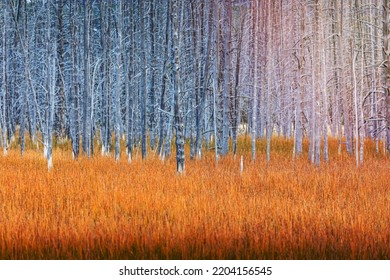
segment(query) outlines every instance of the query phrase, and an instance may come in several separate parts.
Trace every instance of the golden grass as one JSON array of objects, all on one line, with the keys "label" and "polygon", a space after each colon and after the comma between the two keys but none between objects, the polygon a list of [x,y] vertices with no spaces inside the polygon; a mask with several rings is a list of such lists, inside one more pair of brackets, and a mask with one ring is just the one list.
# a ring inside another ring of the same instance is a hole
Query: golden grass
[{"label": "golden grass", "polygon": [[[236,160],[230,155],[220,160],[216,167],[212,151],[201,160],[186,160],[186,172],[184,176],[175,175],[175,156],[162,162],[150,152],[148,160],[142,161],[139,157],[128,164],[123,153],[120,162],[116,163],[112,157],[103,157],[97,154],[90,160],[82,157],[73,162],[68,145],[54,149],[54,169],[48,172],[46,162],[40,152],[28,149],[22,159],[18,150],[10,150],[7,157],[0,156],[0,259],[390,259],[390,159],[383,155],[375,155],[372,142],[366,142],[366,157],[364,166],[357,169],[353,158],[346,155],[337,156],[336,140],[330,141],[331,161],[318,167],[309,164],[306,155],[296,161],[291,160],[292,141],[273,138],[271,164],[266,168],[263,140],[258,142],[258,157],[255,163],[250,162],[250,139],[241,138],[239,142],[239,155]],[[239,164],[240,154],[245,157],[244,172],[240,175]]]}]

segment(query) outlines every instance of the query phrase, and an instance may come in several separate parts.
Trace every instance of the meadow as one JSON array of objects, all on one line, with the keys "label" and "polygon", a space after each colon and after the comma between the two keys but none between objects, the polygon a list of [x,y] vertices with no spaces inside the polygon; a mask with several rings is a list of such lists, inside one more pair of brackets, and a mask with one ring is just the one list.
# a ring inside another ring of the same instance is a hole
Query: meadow
[{"label": "meadow", "polygon": [[[53,152],[54,168],[49,173],[42,152],[29,147],[22,158],[16,148],[10,149],[7,156],[0,155],[0,259],[390,259],[390,157],[382,153],[376,154],[374,143],[367,141],[365,145],[365,161],[363,166],[356,168],[354,158],[344,153],[337,155],[337,140],[330,140],[330,161],[317,167],[308,163],[306,154],[292,161],[292,141],[274,138],[272,142],[271,163],[267,166],[265,162],[265,141],[259,140],[257,144],[257,159],[253,163],[250,158],[250,138],[241,137],[239,142],[237,159],[231,155],[221,158],[216,166],[213,151],[207,152],[201,160],[190,160],[186,154],[186,173],[181,176],[175,173],[176,162],[173,155],[162,162],[157,155],[149,151],[148,159],[143,161],[139,155],[129,164],[123,151],[118,164],[112,157],[104,157],[97,153],[90,159],[83,157],[73,161],[68,145],[58,145]],[[244,157],[244,171],[240,173],[240,156]]]}]

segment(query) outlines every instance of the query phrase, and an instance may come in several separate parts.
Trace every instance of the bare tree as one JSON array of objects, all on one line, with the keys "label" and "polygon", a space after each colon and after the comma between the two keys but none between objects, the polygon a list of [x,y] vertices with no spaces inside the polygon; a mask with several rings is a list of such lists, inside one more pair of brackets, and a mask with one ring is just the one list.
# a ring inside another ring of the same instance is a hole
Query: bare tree
[{"label": "bare tree", "polygon": [[388,0],[384,0],[384,7],[385,11],[384,16],[384,47],[386,71],[385,97],[385,106],[386,138],[386,148],[389,153],[390,151],[390,3]]},{"label": "bare tree", "polygon": [[91,105],[90,101],[91,95],[90,72],[90,63],[89,44],[90,37],[89,39],[90,19],[89,21],[90,13],[90,9],[91,1],[87,0],[84,3],[84,16],[83,35],[84,59],[83,57],[84,65],[84,83],[82,105],[83,103],[83,111],[82,143],[83,151],[89,158],[91,155],[91,124],[89,116],[90,116]]}]

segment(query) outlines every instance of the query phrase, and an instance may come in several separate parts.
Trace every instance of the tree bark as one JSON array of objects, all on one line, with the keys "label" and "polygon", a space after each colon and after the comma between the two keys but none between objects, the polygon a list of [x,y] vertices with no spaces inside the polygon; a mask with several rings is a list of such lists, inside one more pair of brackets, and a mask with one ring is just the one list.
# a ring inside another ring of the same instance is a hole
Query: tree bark
[{"label": "tree bark", "polygon": [[177,171],[179,174],[183,174],[185,170],[184,141],[184,133],[183,114],[182,109],[181,76],[180,61],[179,30],[180,22],[178,14],[179,9],[177,0],[173,0],[172,5],[173,30],[174,52],[174,112],[175,118],[176,140],[176,151]]},{"label": "tree bark", "polygon": [[89,48],[89,14],[90,0],[84,0],[84,26],[83,37],[84,55],[83,59],[84,63],[84,80],[83,103],[83,129],[82,142],[83,152],[90,158],[91,146],[90,140],[91,138],[91,125],[89,116],[90,116],[89,112],[91,105],[89,101],[90,99],[90,71]]}]

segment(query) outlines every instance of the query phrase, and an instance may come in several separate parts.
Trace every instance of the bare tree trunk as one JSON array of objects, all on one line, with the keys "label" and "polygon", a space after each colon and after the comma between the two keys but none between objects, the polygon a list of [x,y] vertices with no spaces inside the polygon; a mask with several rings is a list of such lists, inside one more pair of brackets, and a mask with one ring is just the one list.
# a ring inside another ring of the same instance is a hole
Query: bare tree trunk
[{"label": "bare tree trunk", "polygon": [[142,158],[146,160],[147,152],[147,131],[146,133],[147,125],[147,111],[146,113],[147,107],[147,89],[146,78],[147,74],[146,55],[145,45],[144,38],[146,36],[145,32],[144,5],[144,1],[140,0],[138,1],[139,5],[140,12],[141,38],[140,37],[141,66],[142,71],[141,76],[141,97],[142,95],[141,102],[141,140]]},{"label": "bare tree trunk", "polygon": [[[25,148],[25,137],[26,117],[27,105],[26,103],[28,102],[27,95],[27,89],[23,90],[20,97],[20,125],[19,131],[20,145],[20,150],[21,156],[23,156]],[[22,19],[21,21],[23,21],[18,28],[20,36],[24,37],[23,38],[23,42],[20,40],[21,45],[24,41],[24,45],[26,49],[24,57],[24,63],[25,65],[29,65],[29,57],[28,44],[25,43],[28,42],[27,30],[27,22],[26,3],[22,4],[23,3],[19,3],[19,8],[20,10],[24,9]],[[20,5],[24,5],[21,8]],[[18,22],[15,23],[18,24]]]},{"label": "bare tree trunk", "polygon": [[8,17],[7,16],[7,5],[4,4],[2,10],[3,8],[3,13],[4,23],[2,33],[2,55],[3,53],[2,62],[2,83],[1,90],[2,88],[1,103],[1,125],[2,135],[3,155],[6,156],[7,154],[8,145],[7,140],[7,125],[6,120],[7,112],[6,108],[7,102],[6,103],[7,91],[7,50],[7,42],[6,37]]},{"label": "bare tree trunk", "polygon": [[222,139],[221,143],[222,145],[221,154],[225,156],[228,152],[229,123],[228,110],[228,98],[231,86],[230,81],[230,63],[231,41],[231,31],[232,9],[232,0],[224,0],[224,23],[225,21],[224,30],[224,59],[223,82],[223,97],[222,104],[223,108],[222,119]]},{"label": "bare tree trunk", "polygon": [[[218,41],[217,39],[219,35],[219,23],[215,24],[217,25],[214,35],[213,41],[215,42],[214,53],[215,51],[213,66],[213,97],[212,101],[213,109],[213,124],[214,140],[214,144],[215,160],[217,166],[218,164],[218,133],[217,126],[218,118],[217,105],[218,83]],[[218,17],[218,3],[216,0],[214,8],[217,19]]]},{"label": "bare tree trunk", "polygon": [[[129,30],[131,43],[130,44],[130,48],[131,48],[129,56],[125,56],[126,61],[125,62],[125,72],[126,94],[126,122],[127,130],[126,141],[127,159],[129,164],[132,160],[133,148],[133,139],[134,117],[134,98],[133,96],[135,92],[133,82],[133,76],[134,74],[132,70],[134,68],[130,64],[131,60],[134,60],[135,46],[135,31],[134,29],[135,25],[134,20],[131,20]],[[130,2],[130,14],[133,14],[134,12],[133,2]]]},{"label": "bare tree trunk", "polygon": [[315,4],[313,33],[314,41],[312,49],[312,66],[311,81],[312,83],[311,88],[312,92],[311,97],[311,116],[310,118],[311,124],[309,156],[311,163],[318,165],[320,164],[320,128],[319,121],[320,123],[319,112],[319,104],[317,104],[318,93],[321,89],[317,80],[317,76],[319,73],[318,67],[319,55],[318,51],[320,42],[319,41],[320,34],[319,33],[319,5],[318,0],[316,0]]},{"label": "bare tree trunk", "polygon": [[120,154],[120,141],[121,115],[120,96],[121,86],[121,82],[122,62],[121,57],[123,53],[122,40],[122,24],[123,20],[122,9],[122,0],[117,3],[117,19],[118,45],[117,62],[116,69],[117,73],[116,80],[116,88],[114,94],[114,103],[115,125],[115,160],[119,162]]},{"label": "bare tree trunk", "polygon": [[[55,77],[56,69],[55,65],[56,63],[54,53],[54,49],[53,52],[50,56],[51,56],[49,68],[51,71],[49,72],[50,86],[48,96],[48,104],[49,106],[48,111],[49,109],[48,117],[49,115],[47,126],[48,127],[47,134],[47,144],[48,142],[47,154],[48,170],[50,170],[53,166],[52,160],[53,134],[54,119],[55,101]],[[53,47],[55,50],[55,43],[53,43]]]},{"label": "bare tree trunk", "polygon": [[237,152],[237,135],[240,119],[239,121],[240,112],[239,114],[240,108],[239,109],[240,97],[239,93],[240,77],[240,71],[241,67],[240,67],[242,47],[244,28],[246,17],[245,13],[242,17],[239,31],[237,31],[238,40],[237,45],[237,52],[235,66],[235,80],[233,102],[233,124],[232,133],[233,151],[234,157]]},{"label": "bare tree trunk", "polygon": [[273,36],[274,32],[272,30],[273,26],[272,24],[273,16],[272,9],[273,5],[272,4],[273,0],[269,0],[268,4],[267,27],[268,31],[266,34],[267,38],[267,50],[271,55],[267,57],[267,80],[266,107],[266,160],[268,165],[270,161],[271,145],[271,140],[273,132],[273,126],[271,118],[271,97],[272,85],[273,59]]},{"label": "bare tree trunk", "polygon": [[151,67],[150,74],[150,91],[149,95],[150,99],[150,108],[149,112],[150,122],[150,131],[149,135],[150,139],[150,146],[153,151],[155,149],[156,135],[156,114],[155,109],[156,105],[155,82],[155,74],[156,63],[155,50],[156,46],[155,22],[155,8],[154,1],[150,1],[151,5],[150,10],[150,41],[151,47],[150,56],[150,63]]},{"label": "bare tree trunk", "polygon": [[384,0],[385,15],[384,24],[385,28],[384,29],[385,34],[384,35],[384,49],[385,55],[386,73],[385,96],[385,114],[386,136],[386,149],[389,154],[390,150],[390,3],[388,0]]},{"label": "bare tree trunk", "polygon": [[48,111],[47,116],[48,116],[47,121],[47,153],[48,171],[53,167],[52,158],[52,142],[54,121],[55,107],[55,93],[56,71],[56,62],[55,57],[56,49],[56,45],[55,41],[51,43],[51,21],[50,10],[51,2],[52,1],[48,0],[47,5],[47,43],[46,41],[47,47],[47,101],[48,107],[46,110]]},{"label": "bare tree trunk", "polygon": [[[335,125],[337,131],[338,147],[338,155],[341,155],[342,147],[342,131],[341,102],[340,104],[341,95],[340,91],[341,86],[340,79],[340,75],[337,70],[338,64],[338,51],[340,40],[332,39],[333,54],[332,55],[334,71],[333,70],[334,82],[335,82],[334,87],[333,111],[333,118],[332,120]],[[332,34],[336,34],[340,37],[340,34],[337,34],[339,25],[338,20],[338,13],[339,15],[338,6],[337,0],[333,0],[332,4],[335,11],[332,18],[333,19],[332,28]]]},{"label": "bare tree trunk", "polygon": [[318,7],[319,13],[319,35],[321,39],[320,42],[321,64],[321,72],[322,80],[321,78],[322,85],[321,83],[322,93],[322,110],[323,132],[323,153],[324,159],[327,163],[329,159],[328,150],[328,101],[327,82],[326,55],[327,37],[325,31],[325,23],[323,15],[323,7],[322,0],[320,0],[319,9]]},{"label": "bare tree trunk", "polygon": [[[344,123],[344,132],[346,143],[346,149],[349,154],[352,154],[352,140],[351,125],[348,101],[348,94],[346,86],[345,70],[344,59],[343,35],[344,35],[343,29],[344,21],[344,17],[343,19],[344,11],[343,13],[344,6],[343,4],[344,0],[341,0],[340,8],[337,1],[335,1],[336,17],[336,22],[338,23],[337,28],[339,52],[339,62],[341,70],[340,84],[341,88],[342,100],[342,104]],[[341,13],[340,14],[340,18],[338,17],[339,13],[339,8]]]},{"label": "bare tree trunk", "polygon": [[56,81],[56,86],[59,90],[57,96],[58,94],[58,99],[57,103],[58,103],[56,111],[55,120],[55,129],[56,135],[60,138],[65,138],[66,134],[66,119],[65,117],[66,113],[65,92],[64,69],[64,35],[65,37],[64,30],[63,12],[64,12],[63,0],[59,0],[58,5],[58,26],[57,41],[58,49],[57,47],[58,66],[59,70],[57,74]]},{"label": "bare tree trunk", "polygon": [[301,10],[299,26],[300,32],[300,39],[299,56],[296,57],[298,66],[297,76],[298,86],[298,92],[295,99],[295,117],[294,115],[295,123],[294,148],[293,153],[293,160],[296,156],[300,156],[302,153],[303,129],[302,116],[301,118],[302,112],[302,96],[304,96],[304,91],[305,87],[303,86],[304,81],[303,77],[305,73],[305,60],[304,56],[305,40],[305,7],[302,3],[302,10]]},{"label": "bare tree trunk", "polygon": [[90,99],[90,72],[89,49],[89,12],[90,0],[84,0],[84,31],[83,35],[84,45],[84,81],[83,104],[83,131],[82,140],[83,152],[90,158],[91,146],[90,140],[91,138],[91,125],[89,117],[90,116],[89,112],[91,105],[89,101]]},{"label": "bare tree trunk", "polygon": [[359,53],[353,53],[352,62],[352,73],[353,83],[354,103],[355,123],[355,155],[356,165],[358,168],[359,164],[359,123],[358,110],[357,91],[357,84],[356,71],[356,67],[355,65],[358,54]]},{"label": "bare tree trunk", "polygon": [[[201,157],[202,145],[201,128],[202,120],[205,120],[205,112],[206,96],[207,88],[209,84],[210,60],[212,42],[213,34],[213,20],[216,13],[216,4],[214,4],[214,0],[210,0],[209,3],[208,16],[209,14],[208,23],[208,27],[207,38],[205,44],[206,44],[205,51],[205,61],[203,69],[203,79],[201,84],[200,103],[200,108],[198,116],[199,121],[199,125],[197,126],[196,133],[196,152],[198,157]],[[207,11],[204,12],[207,14]]]},{"label": "bare tree trunk", "polygon": [[170,9],[170,1],[168,1],[166,11],[166,15],[165,36],[165,40],[164,45],[165,49],[163,62],[162,77],[162,82],[160,102],[160,108],[161,112],[160,113],[159,128],[158,153],[161,159],[163,158],[164,148],[164,130],[165,122],[169,119],[166,115],[165,108],[166,97],[167,85],[168,76],[167,69],[167,65],[169,62],[169,45],[170,15],[169,17]]},{"label": "bare tree trunk", "polygon": [[[371,97],[370,95],[371,103],[371,117],[375,119],[372,124],[372,128],[370,132],[370,136],[375,139],[376,153],[379,154],[379,139],[378,134],[379,125],[378,116],[377,93],[377,86],[378,78],[377,69],[375,66],[373,69],[373,76],[371,82]],[[372,65],[376,65],[377,56],[376,45],[376,41],[379,36],[377,31],[378,29],[377,23],[378,19],[374,13],[374,9],[372,0],[370,0],[370,22],[373,23],[373,26],[370,26],[370,37],[372,37],[371,44],[371,61]]]},{"label": "bare tree trunk", "polygon": [[80,149],[79,146],[80,142],[79,119],[79,87],[77,79],[77,52],[76,47],[78,44],[77,37],[78,39],[77,28],[76,16],[78,13],[78,5],[71,0],[69,9],[70,27],[70,32],[72,40],[71,53],[71,66],[70,93],[71,112],[70,123],[71,127],[70,127],[72,146],[72,155],[75,160],[78,157]]},{"label": "bare tree trunk", "polygon": [[213,125],[214,137],[214,141],[215,161],[217,166],[218,164],[218,143],[217,138],[218,140],[217,121],[217,102],[216,97],[218,90],[217,80],[216,73],[217,73],[216,68],[217,70],[216,61],[218,59],[214,58],[214,63],[215,67],[214,68],[213,87],[213,98],[212,102],[213,106]]},{"label": "bare tree trunk", "polygon": [[184,126],[183,122],[182,101],[180,63],[180,52],[179,33],[180,21],[178,13],[179,9],[177,0],[173,0],[172,5],[173,30],[174,52],[174,108],[175,118],[176,140],[176,149],[177,171],[179,174],[183,174],[185,169],[184,146]]}]

